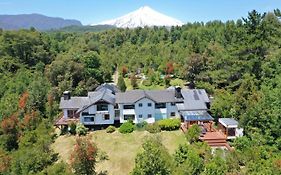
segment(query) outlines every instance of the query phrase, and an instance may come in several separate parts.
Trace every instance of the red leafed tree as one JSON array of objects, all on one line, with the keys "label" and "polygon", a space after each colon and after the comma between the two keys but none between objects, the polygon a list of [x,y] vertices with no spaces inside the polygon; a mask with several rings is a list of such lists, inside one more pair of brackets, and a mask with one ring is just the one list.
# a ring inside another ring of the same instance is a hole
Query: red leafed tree
[{"label": "red leafed tree", "polygon": [[125,66],[123,66],[122,69],[122,76],[124,77],[128,72],[128,68]]},{"label": "red leafed tree", "polygon": [[168,75],[174,72],[174,66],[172,62],[168,62],[166,65],[166,74],[168,74]]},{"label": "red leafed tree", "polygon": [[26,105],[27,99],[28,101],[29,93],[28,92],[24,92],[21,96],[19,100],[19,107],[20,109],[24,109]]},{"label": "red leafed tree", "polygon": [[7,173],[8,170],[10,166],[11,160],[10,156],[5,152],[4,151],[0,149],[0,174],[4,174]]},{"label": "red leafed tree", "polygon": [[94,175],[96,174],[95,169],[96,160],[97,152],[97,148],[95,144],[90,141],[90,137],[78,137],[76,140],[76,145],[75,143],[74,149],[71,155],[70,159],[70,163],[73,170],[75,174]]},{"label": "red leafed tree", "polygon": [[13,115],[7,118],[3,119],[1,123],[1,127],[3,131],[4,134],[13,134],[17,133],[18,124],[19,122],[17,117],[16,114],[13,114]]},{"label": "red leafed tree", "polygon": [[32,111],[31,113],[25,114],[24,119],[23,117],[23,122],[22,122],[24,129],[26,129],[31,130],[36,128],[39,123],[40,119],[39,121],[40,117],[39,119],[39,113],[36,111]]}]

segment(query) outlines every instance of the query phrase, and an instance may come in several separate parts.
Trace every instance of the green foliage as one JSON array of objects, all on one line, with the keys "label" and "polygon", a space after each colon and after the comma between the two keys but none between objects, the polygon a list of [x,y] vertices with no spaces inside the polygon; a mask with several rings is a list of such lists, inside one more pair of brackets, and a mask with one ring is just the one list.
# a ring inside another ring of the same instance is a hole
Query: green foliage
[{"label": "green foliage", "polygon": [[200,174],[200,172],[202,172],[204,166],[203,159],[198,153],[198,151],[193,147],[189,145],[185,144],[186,145],[180,145],[178,149],[176,151],[174,155],[175,161],[178,166],[177,166],[176,170],[177,174]]},{"label": "green foliage", "polygon": [[53,163],[57,160],[57,154],[54,153],[50,148],[50,144],[51,144],[53,140],[51,135],[51,131],[52,131],[51,127],[48,123],[44,122],[42,122],[35,131],[27,132],[21,139],[19,145],[19,149],[12,154],[11,170],[12,174],[27,174],[38,173]]},{"label": "green foliage", "polygon": [[73,135],[77,134],[76,133],[76,128],[77,126],[75,122],[71,122],[68,127],[69,133]]},{"label": "green foliage", "polygon": [[166,149],[161,143],[158,139],[153,138],[155,139],[149,138],[151,139],[146,140],[142,146],[143,150],[144,151],[138,154],[137,155],[135,159],[135,166],[132,172],[133,175],[146,175],[157,174],[166,175],[171,174],[172,168],[171,158]]},{"label": "green foliage", "polygon": [[148,124],[146,121],[141,121],[143,122],[138,123],[135,125],[137,130],[141,131],[145,130],[145,129]]},{"label": "green foliage", "polygon": [[189,143],[192,143],[198,141],[200,134],[201,130],[198,125],[194,124],[187,130],[187,131],[185,135],[186,138]]},{"label": "green foliage", "polygon": [[150,133],[156,133],[161,132],[161,129],[158,123],[152,123],[154,124],[149,124],[145,126],[145,130],[149,132]]},{"label": "green foliage", "polygon": [[111,125],[107,127],[106,130],[107,133],[111,133],[115,132],[116,128],[113,126]]},{"label": "green foliage", "polygon": [[61,161],[62,162],[55,163],[42,171],[42,172],[38,174],[40,175],[46,175],[44,174],[53,175],[71,175],[73,174],[70,169],[69,165],[68,165],[65,163]]},{"label": "green foliage", "polygon": [[77,123],[75,130],[75,131],[79,136],[83,136],[81,135],[85,136],[87,134],[88,128],[87,128],[81,123]]},{"label": "green foliage", "polygon": [[124,80],[123,76],[120,76],[119,74],[118,81],[117,85],[119,89],[123,92],[125,92],[127,88]]},{"label": "green foliage", "polygon": [[124,134],[133,132],[135,128],[135,127],[133,123],[129,121],[128,121],[124,123],[120,126],[119,131],[119,132]]},{"label": "green foliage", "polygon": [[130,75],[130,79],[131,85],[133,88],[133,89],[137,89],[138,87],[137,79],[135,74],[131,74],[133,75]]},{"label": "green foliage", "polygon": [[163,130],[168,130],[166,131],[176,130],[180,128],[180,123],[181,125],[180,119],[176,119],[178,118],[174,119],[165,119],[157,121],[158,124],[162,131]]}]

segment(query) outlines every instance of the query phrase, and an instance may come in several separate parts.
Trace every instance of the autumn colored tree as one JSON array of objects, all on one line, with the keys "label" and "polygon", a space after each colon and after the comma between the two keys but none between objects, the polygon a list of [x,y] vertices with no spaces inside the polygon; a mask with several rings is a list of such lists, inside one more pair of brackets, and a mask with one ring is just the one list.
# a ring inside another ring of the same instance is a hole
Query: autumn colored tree
[{"label": "autumn colored tree", "polygon": [[174,71],[174,66],[172,62],[168,62],[166,65],[166,70],[165,71],[167,75],[169,75],[173,73]]},{"label": "autumn colored tree", "polygon": [[3,135],[0,135],[0,147],[1,147],[5,150],[10,151],[18,148],[18,142],[19,130],[18,132],[19,125],[18,127],[19,123],[17,116],[15,114],[11,116],[2,120],[1,124],[1,128],[3,133]]},{"label": "autumn colored tree", "polygon": [[122,76],[125,77],[125,76],[128,72],[128,68],[125,66],[123,66],[121,72],[122,70]]},{"label": "autumn colored tree", "polygon": [[138,88],[137,79],[135,74],[133,74],[130,76],[131,86],[134,88],[132,89],[137,89]]},{"label": "autumn colored tree", "polygon": [[95,168],[97,153],[97,148],[95,144],[90,141],[90,138],[86,137],[78,137],[76,140],[76,145],[75,143],[74,149],[71,155],[70,162],[72,168],[75,174],[80,175],[96,175]]},{"label": "autumn colored tree", "polygon": [[10,168],[11,158],[4,150],[0,149],[0,174],[4,174],[7,173],[8,169]]},{"label": "autumn colored tree", "polygon": [[19,107],[20,109],[24,109],[26,105],[29,95],[30,94],[26,91],[27,92],[24,92],[21,96],[19,100]]},{"label": "autumn colored tree", "polygon": [[24,129],[28,130],[32,130],[36,128],[38,125],[40,121],[39,112],[37,111],[33,111],[30,113],[25,114],[23,119],[22,124],[24,128]]}]

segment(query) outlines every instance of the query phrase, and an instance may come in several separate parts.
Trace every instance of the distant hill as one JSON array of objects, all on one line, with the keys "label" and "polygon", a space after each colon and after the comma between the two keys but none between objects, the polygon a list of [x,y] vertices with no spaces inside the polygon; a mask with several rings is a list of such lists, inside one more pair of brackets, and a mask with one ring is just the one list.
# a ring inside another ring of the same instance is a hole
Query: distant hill
[{"label": "distant hill", "polygon": [[54,31],[54,32],[58,31],[67,32],[77,32],[81,33],[88,32],[99,32],[115,28],[117,27],[110,25],[102,25],[86,26],[79,26],[75,25],[77,26],[69,26],[54,30],[50,30],[50,32]]},{"label": "distant hill", "polygon": [[0,15],[0,28],[7,30],[28,29],[31,27],[37,28],[35,29],[40,30],[44,30],[57,29],[62,28],[68,26],[74,26],[74,25],[78,26],[82,26],[81,22],[77,20],[73,20],[60,18],[56,17],[50,17],[39,14],[22,14],[20,15]]}]

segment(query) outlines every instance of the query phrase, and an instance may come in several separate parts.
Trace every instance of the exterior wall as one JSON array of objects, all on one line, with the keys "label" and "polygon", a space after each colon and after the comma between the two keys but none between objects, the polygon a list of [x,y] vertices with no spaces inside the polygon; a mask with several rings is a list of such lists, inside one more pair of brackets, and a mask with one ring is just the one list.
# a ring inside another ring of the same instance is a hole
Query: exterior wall
[{"label": "exterior wall", "polygon": [[171,115],[172,112],[175,112],[175,116],[173,117],[179,117],[180,116],[176,105],[173,106],[172,103],[168,103],[166,104],[167,110],[167,117],[169,118],[173,118]]},{"label": "exterior wall", "polygon": [[68,110],[79,110],[77,109],[70,109],[66,108],[64,109],[63,110],[63,117],[66,119],[70,118],[68,116]]},{"label": "exterior wall", "polygon": [[68,112],[67,114],[68,109],[63,109],[63,115],[66,120],[68,117]]},{"label": "exterior wall", "polygon": [[[88,109],[86,109],[80,113],[80,122],[86,125],[92,125],[109,124],[114,124],[114,120],[115,114],[114,116],[115,111],[114,110],[114,106],[112,104],[108,104],[108,111],[97,111],[97,106],[95,105],[90,106]],[[94,117],[94,121],[92,122],[87,121],[87,123],[84,119],[84,117]],[[104,114],[109,114],[110,118],[109,120],[104,120]],[[89,116],[82,116],[82,112],[88,112],[89,114]],[[94,114],[96,116],[91,116]]]},{"label": "exterior wall", "polygon": [[[124,119],[124,115],[135,115],[135,120],[132,121],[135,123],[139,123],[143,121],[145,121],[149,123],[153,123],[158,119],[162,119],[171,118],[170,114],[172,113],[170,112],[175,112],[175,117],[180,115],[179,114],[176,106],[172,106],[171,103],[166,103],[166,108],[156,109],[155,108],[155,102],[147,98],[143,98],[135,103],[135,109],[124,109],[123,106],[126,105],[132,105],[130,104],[119,104],[120,114],[120,123],[123,123],[127,121],[125,120]],[[148,118],[148,114],[151,114],[151,118]],[[148,103],[151,103],[151,105],[149,108]],[[139,105],[141,102],[142,106],[140,107]],[[139,115],[143,115],[141,119]]]}]

